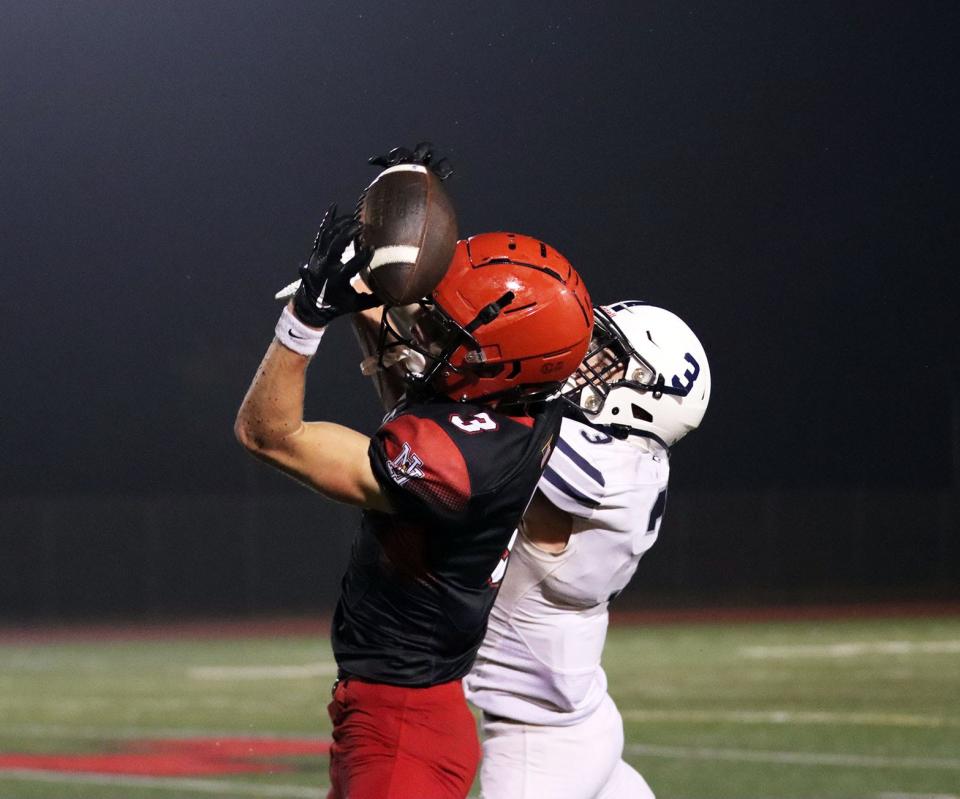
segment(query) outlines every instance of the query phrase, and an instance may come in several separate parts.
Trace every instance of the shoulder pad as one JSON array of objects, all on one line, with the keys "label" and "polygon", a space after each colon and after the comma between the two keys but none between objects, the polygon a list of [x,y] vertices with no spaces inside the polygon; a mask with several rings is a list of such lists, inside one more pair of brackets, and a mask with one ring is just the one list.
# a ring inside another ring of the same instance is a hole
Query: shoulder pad
[{"label": "shoulder pad", "polygon": [[603,500],[606,493],[606,477],[589,450],[612,441],[609,437],[598,438],[604,434],[565,418],[557,444],[543,474],[538,487],[556,507],[578,517],[585,518],[590,516]]},{"label": "shoulder pad", "polygon": [[[401,412],[381,427],[375,436],[371,452],[371,461],[376,475],[392,500],[396,500],[398,492],[410,495],[421,501],[448,511],[456,512],[465,509],[471,495],[470,477],[463,454],[447,432],[434,420]],[[401,501],[397,510],[403,510]]]}]

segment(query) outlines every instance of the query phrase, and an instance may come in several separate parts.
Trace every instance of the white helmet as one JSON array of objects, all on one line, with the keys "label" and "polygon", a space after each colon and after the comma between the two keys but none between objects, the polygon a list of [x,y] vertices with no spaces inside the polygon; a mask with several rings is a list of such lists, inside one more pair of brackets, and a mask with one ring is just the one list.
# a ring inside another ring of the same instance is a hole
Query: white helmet
[{"label": "white helmet", "polygon": [[695,334],[680,318],[667,310],[638,301],[629,300],[595,308],[595,325],[590,349],[578,369],[565,385],[563,395],[575,405],[587,422],[650,438],[668,447],[699,426],[707,408],[711,387],[710,370],[704,349]]}]

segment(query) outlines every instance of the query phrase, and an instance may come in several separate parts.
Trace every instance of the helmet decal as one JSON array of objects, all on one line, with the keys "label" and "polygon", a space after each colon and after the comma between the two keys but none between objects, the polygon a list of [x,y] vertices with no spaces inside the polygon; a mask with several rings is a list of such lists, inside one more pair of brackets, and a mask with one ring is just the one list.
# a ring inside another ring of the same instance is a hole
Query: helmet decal
[{"label": "helmet decal", "polygon": [[683,391],[685,395],[692,389],[693,385],[700,373],[700,368],[699,364],[693,356],[689,353],[685,353],[684,357],[686,361],[690,363],[693,371],[687,370],[684,372],[684,376],[687,380],[687,385],[681,385],[679,377],[675,375],[672,378],[671,384],[676,388]]}]

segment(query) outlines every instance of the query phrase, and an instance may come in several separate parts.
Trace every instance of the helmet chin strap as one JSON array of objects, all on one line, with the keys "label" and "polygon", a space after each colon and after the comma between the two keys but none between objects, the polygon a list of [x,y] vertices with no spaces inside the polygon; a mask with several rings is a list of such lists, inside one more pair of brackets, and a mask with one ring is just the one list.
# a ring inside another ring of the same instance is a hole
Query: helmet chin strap
[{"label": "helmet chin strap", "polygon": [[634,436],[649,439],[657,443],[669,452],[671,447],[661,438],[655,434],[649,431],[639,430],[628,426],[626,425],[610,425],[611,428],[622,430],[625,436]]},{"label": "helmet chin strap", "polygon": [[660,437],[650,431],[640,430],[631,426],[617,423],[600,423],[590,420],[582,407],[571,402],[574,414],[578,416],[580,421],[595,429],[605,432],[619,439],[626,439],[631,436],[652,440],[669,452],[671,447]]}]

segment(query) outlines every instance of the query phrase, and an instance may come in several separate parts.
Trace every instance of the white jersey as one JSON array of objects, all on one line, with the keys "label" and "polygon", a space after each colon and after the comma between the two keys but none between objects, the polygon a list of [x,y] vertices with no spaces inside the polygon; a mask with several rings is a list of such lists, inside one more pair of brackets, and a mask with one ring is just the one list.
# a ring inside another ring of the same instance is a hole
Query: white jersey
[{"label": "white jersey", "polygon": [[463,680],[469,700],[488,714],[529,724],[571,725],[594,713],[606,696],[607,680],[600,663],[607,630],[609,600],[625,587],[636,570],[639,559],[656,541],[665,504],[669,469],[667,450],[647,439],[632,436],[625,440],[610,437],[595,427],[564,418],[559,441],[537,488],[558,508],[572,515],[572,533],[565,551],[552,555],[534,546],[521,529],[511,554],[505,578],[490,616],[486,635],[471,673]]}]

